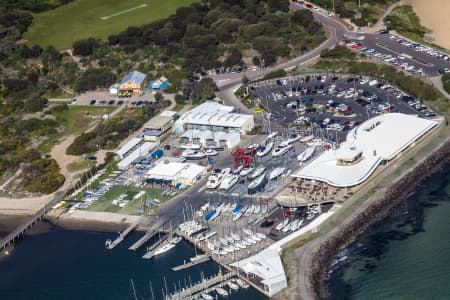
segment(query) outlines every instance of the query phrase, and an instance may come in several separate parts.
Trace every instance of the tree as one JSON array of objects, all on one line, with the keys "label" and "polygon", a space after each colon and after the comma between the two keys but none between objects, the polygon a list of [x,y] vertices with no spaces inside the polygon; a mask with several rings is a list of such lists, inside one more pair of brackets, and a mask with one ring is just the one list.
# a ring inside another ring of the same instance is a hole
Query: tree
[{"label": "tree", "polygon": [[156,102],[160,102],[164,101],[164,96],[159,92],[158,92],[154,95]]},{"label": "tree", "polygon": [[93,38],[88,38],[90,39],[85,39],[74,42],[73,47],[73,51],[74,55],[89,56],[93,54],[95,49],[95,48],[99,46],[99,41]]},{"label": "tree", "polygon": [[268,5],[272,11],[277,11],[288,12],[289,10],[289,0],[269,0],[267,1]]},{"label": "tree", "polygon": [[261,64],[261,62],[259,56],[254,56],[252,59],[252,63],[256,66],[260,66]]},{"label": "tree", "polygon": [[240,51],[236,48],[233,48],[230,52],[230,53],[224,62],[223,66],[224,65],[226,67],[230,67],[243,64],[242,59],[242,55]]},{"label": "tree", "polygon": [[246,84],[250,81],[246,75],[244,74],[242,78],[242,83],[245,84]]}]

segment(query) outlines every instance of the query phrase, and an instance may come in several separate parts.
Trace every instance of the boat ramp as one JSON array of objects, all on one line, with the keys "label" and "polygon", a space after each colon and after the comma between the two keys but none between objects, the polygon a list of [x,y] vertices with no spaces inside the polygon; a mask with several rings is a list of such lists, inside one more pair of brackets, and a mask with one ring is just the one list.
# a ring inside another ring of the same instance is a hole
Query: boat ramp
[{"label": "boat ramp", "polygon": [[106,248],[110,250],[114,248],[122,242],[129,233],[135,229],[143,222],[144,218],[144,216],[142,216],[121,233],[119,235],[113,242],[109,243],[107,243]]}]

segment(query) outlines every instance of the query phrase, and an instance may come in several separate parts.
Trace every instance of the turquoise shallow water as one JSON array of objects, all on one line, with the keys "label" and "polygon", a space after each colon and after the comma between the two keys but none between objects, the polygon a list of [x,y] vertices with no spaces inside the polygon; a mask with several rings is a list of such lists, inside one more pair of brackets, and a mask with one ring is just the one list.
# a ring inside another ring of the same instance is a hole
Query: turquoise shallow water
[{"label": "turquoise shallow water", "polygon": [[[202,276],[207,276],[218,273],[219,269],[215,263],[207,262],[180,272],[172,272],[171,267],[181,264],[196,253],[191,245],[184,241],[171,251],[152,260],[145,260],[141,258],[145,252],[145,247],[136,252],[127,249],[131,244],[143,235],[143,233],[134,233],[117,247],[110,251],[104,248],[105,239],[117,237],[117,233],[108,233],[88,231],[69,231],[53,226],[49,232],[28,236],[17,244],[15,249],[10,256],[5,259],[0,260],[0,300],[16,300],[81,299],[85,300],[96,299],[135,299],[129,279],[133,279],[138,299],[151,299],[150,284],[151,283],[155,300],[163,298],[163,292],[166,288],[169,292],[175,289],[174,285],[183,287],[187,284],[200,280]],[[265,299],[262,295],[251,288],[232,293],[229,299]]]},{"label": "turquoise shallow water", "polygon": [[334,270],[328,282],[330,294],[330,299],[355,299],[359,300],[374,299],[450,299],[450,169],[435,176],[417,188],[417,192],[408,198],[387,217],[376,224],[357,241],[341,254],[341,257],[349,256],[346,260],[342,260]]}]

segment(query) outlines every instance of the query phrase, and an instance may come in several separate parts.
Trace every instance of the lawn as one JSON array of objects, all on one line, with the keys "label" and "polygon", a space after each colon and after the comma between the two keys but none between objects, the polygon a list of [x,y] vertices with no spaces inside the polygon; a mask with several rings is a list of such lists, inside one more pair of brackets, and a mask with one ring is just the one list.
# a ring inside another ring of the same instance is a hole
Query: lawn
[{"label": "lawn", "polygon": [[64,130],[58,133],[51,136],[41,144],[39,145],[38,150],[44,153],[49,153],[52,147],[57,140],[64,136],[67,136],[71,134],[79,134],[87,129],[96,119],[84,116],[84,112],[85,110],[89,111],[91,115],[97,115],[108,114],[112,112],[117,107],[105,106],[69,106],[69,110],[63,111],[53,112],[59,122],[60,119],[64,126]]},{"label": "lawn", "polygon": [[41,13],[34,15],[33,23],[23,37],[28,41],[30,45],[38,44],[44,47],[51,45],[60,50],[71,48],[74,41],[91,37],[98,38],[106,40],[109,35],[118,33],[130,26],[137,26],[153,22],[153,21],[165,18],[175,13],[177,8],[183,6],[188,6],[200,0],[129,0],[125,1],[121,0],[76,0],[68,4],[47,12]]},{"label": "lawn", "polygon": [[[154,199],[158,199],[162,202],[170,198],[165,196],[161,195],[161,190],[149,188],[140,188],[129,186],[125,186],[115,185],[107,192],[96,202],[90,206],[88,210],[93,211],[102,211],[119,213],[126,214],[138,214],[140,213],[136,210],[141,207],[146,200]],[[112,205],[112,200],[116,198],[121,194],[125,194],[129,195],[124,200],[131,200],[126,206],[122,208],[116,205]],[[139,199],[133,200],[133,197],[141,191],[145,191],[147,193]]]}]

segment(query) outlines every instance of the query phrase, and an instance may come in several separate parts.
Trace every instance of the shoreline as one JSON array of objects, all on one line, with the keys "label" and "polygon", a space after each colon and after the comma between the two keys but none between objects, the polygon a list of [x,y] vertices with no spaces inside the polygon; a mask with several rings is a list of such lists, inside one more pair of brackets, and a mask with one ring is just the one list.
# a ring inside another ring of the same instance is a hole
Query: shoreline
[{"label": "shoreline", "polygon": [[[46,232],[50,229],[51,226],[57,226],[66,230],[98,231],[99,232],[118,232],[122,231],[139,218],[139,216],[131,215],[126,215],[111,213],[83,211],[76,211],[72,214],[64,213],[60,210],[53,210],[43,218],[46,222],[41,223],[47,223],[49,228],[44,228],[48,226],[39,225],[30,230],[29,234],[36,234]],[[0,229],[1,227],[0,240],[4,233],[5,236],[23,223],[23,222],[33,214],[15,214],[17,213],[10,214],[0,213]],[[148,226],[146,222],[134,230],[143,231],[147,230]]]},{"label": "shoreline", "polygon": [[[394,181],[390,187],[385,190],[382,198],[370,199],[361,205],[355,213],[345,219],[332,230],[324,236],[316,240],[315,245],[312,243],[303,249],[297,249],[301,254],[301,264],[304,269],[310,270],[300,283],[300,289],[304,291],[302,294],[302,299],[326,299],[328,296],[328,292],[325,279],[332,261],[341,250],[354,241],[379,219],[387,215],[392,208],[405,199],[408,193],[414,190],[415,186],[439,171],[446,165],[450,164],[450,138],[448,138],[441,143],[437,149],[425,157],[412,167],[407,170],[405,174]],[[309,292],[304,290],[309,288]]]}]

